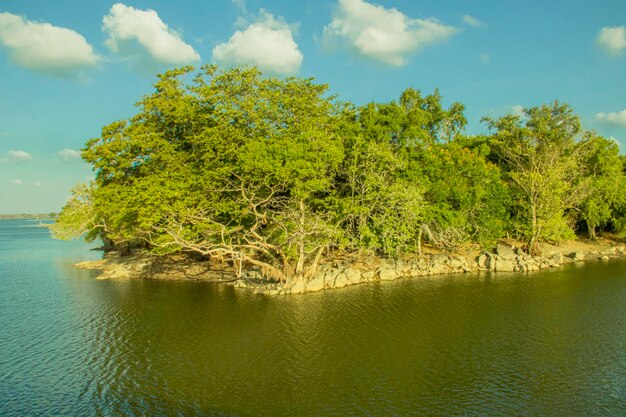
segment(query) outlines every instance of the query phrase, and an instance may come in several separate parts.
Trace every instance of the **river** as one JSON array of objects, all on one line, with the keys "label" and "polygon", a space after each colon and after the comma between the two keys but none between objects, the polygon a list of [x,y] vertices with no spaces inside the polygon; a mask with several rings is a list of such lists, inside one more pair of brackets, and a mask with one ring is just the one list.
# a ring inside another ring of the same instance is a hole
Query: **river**
[{"label": "river", "polygon": [[82,242],[52,241],[48,229],[26,220],[0,220],[0,416],[179,415],[281,416],[424,415],[626,416],[626,261],[594,262],[527,274],[472,274],[401,280],[301,295],[266,297],[223,286],[193,282],[112,281],[95,281],[93,272],[74,269],[72,263],[102,256]]}]

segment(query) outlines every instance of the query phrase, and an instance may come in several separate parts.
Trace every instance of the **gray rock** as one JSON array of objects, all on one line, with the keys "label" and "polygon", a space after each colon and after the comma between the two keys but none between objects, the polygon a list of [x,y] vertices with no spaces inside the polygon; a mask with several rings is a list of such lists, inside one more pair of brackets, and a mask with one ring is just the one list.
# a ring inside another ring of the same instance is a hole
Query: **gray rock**
[{"label": "gray rock", "polygon": [[585,255],[584,252],[580,251],[576,252],[574,252],[569,255],[573,260],[577,261],[581,261],[585,259]]},{"label": "gray rock", "polygon": [[360,283],[361,281],[361,271],[357,269],[353,268],[349,268],[344,271],[344,273],[348,281],[353,284]]},{"label": "gray rock", "polygon": [[477,259],[477,266],[482,269],[485,268],[486,268],[486,264],[488,257],[486,254],[481,254]]},{"label": "gray rock", "polygon": [[373,279],[375,275],[375,272],[370,270],[371,271],[367,271],[363,273],[362,274],[362,278],[369,281]]},{"label": "gray rock", "polygon": [[439,263],[433,263],[428,270],[428,274],[431,275],[441,274],[447,272],[447,268],[445,264]]},{"label": "gray rock", "polygon": [[604,261],[608,261],[610,259],[608,255],[605,255],[600,258],[600,259]]},{"label": "gray rock", "polygon": [[432,266],[438,267],[446,264],[449,259],[448,255],[444,254],[436,254],[432,256],[431,261]]},{"label": "gray rock", "polygon": [[341,288],[346,286],[350,284],[350,282],[347,277],[345,273],[341,272],[335,279],[333,287],[336,288]]},{"label": "gray rock", "polygon": [[512,272],[516,270],[517,263],[513,260],[503,259],[499,259],[496,265],[496,271],[508,272]]},{"label": "gray rock", "polygon": [[395,269],[387,268],[381,268],[379,271],[379,277],[381,281],[390,281],[394,280],[398,278],[398,274],[396,270]]},{"label": "gray rock", "polygon": [[302,279],[297,279],[290,288],[289,291],[291,294],[295,294],[304,293],[306,289],[306,282]]},{"label": "gray rock", "polygon": [[465,264],[465,258],[461,256],[456,256],[451,258],[450,259],[448,264],[451,268],[456,269],[461,269]]},{"label": "gray rock", "polygon": [[497,261],[495,257],[490,254],[488,254],[492,256],[487,256],[486,262],[485,265],[486,269],[490,270],[491,271],[495,271],[496,269]]},{"label": "gray rock", "polygon": [[563,263],[563,255],[560,253],[554,253],[550,258],[553,264],[560,265]]},{"label": "gray rock", "polygon": [[322,274],[317,274],[307,283],[306,287],[306,291],[309,292],[313,292],[322,290],[324,287],[324,275]]},{"label": "gray rock", "polygon": [[513,251],[512,247],[499,243],[497,246],[496,252],[501,259],[507,260],[511,260],[515,259],[517,254]]}]

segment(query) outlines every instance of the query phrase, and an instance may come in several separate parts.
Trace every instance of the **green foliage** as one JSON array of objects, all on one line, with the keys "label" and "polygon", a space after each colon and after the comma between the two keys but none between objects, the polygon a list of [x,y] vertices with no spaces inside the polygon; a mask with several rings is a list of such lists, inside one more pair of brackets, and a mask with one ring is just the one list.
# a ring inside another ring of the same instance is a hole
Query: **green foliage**
[{"label": "green foliage", "polygon": [[414,89],[405,90],[397,101],[355,107],[328,95],[327,87],[302,78],[265,78],[254,68],[237,68],[221,72],[215,66],[205,66],[197,73],[189,66],[159,74],[153,93],[140,99],[136,116],[104,126],[100,137],[88,141],[82,155],[97,173],[94,184],[77,186],[52,229],[58,238],[73,238],[85,233],[88,240],[99,236],[121,248],[143,247],[160,254],[184,250],[228,260],[240,272],[243,265],[261,268],[266,276],[282,279],[311,276],[325,249],[373,252],[391,256],[420,250],[422,241],[450,250],[467,241],[490,245],[510,232],[527,238],[531,249],[539,239],[554,241],[572,237],[572,224],[584,222],[594,231],[600,227],[620,227],[626,212],[624,162],[613,143],[580,129],[579,120],[568,106],[559,103],[527,109],[525,118],[510,115],[487,121],[494,134],[468,137],[462,134],[466,122],[463,104],[455,103],[445,109],[438,91],[426,96]]}]

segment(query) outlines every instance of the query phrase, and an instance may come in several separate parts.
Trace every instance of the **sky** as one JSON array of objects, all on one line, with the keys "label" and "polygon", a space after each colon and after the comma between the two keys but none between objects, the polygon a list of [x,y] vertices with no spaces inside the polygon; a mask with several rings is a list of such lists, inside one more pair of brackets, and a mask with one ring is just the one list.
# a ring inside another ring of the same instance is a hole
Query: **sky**
[{"label": "sky", "polygon": [[173,67],[214,63],[224,68],[240,65],[257,65],[266,75],[314,77],[316,82],[329,84],[331,93],[356,104],[393,101],[409,86],[428,94],[438,87],[446,105],[459,100],[466,106],[467,134],[485,133],[482,116],[499,116],[557,100],[570,104],[581,118],[584,128],[615,138],[623,154],[626,150],[626,1],[532,0],[522,1],[416,0],[258,0],[103,1],[99,0],[0,0],[0,213],[33,213],[59,211],[67,200],[74,185],[94,178],[90,167],[80,160],[80,150],[88,139],[98,137],[103,126],[136,114],[134,104],[151,91],[157,74]]}]

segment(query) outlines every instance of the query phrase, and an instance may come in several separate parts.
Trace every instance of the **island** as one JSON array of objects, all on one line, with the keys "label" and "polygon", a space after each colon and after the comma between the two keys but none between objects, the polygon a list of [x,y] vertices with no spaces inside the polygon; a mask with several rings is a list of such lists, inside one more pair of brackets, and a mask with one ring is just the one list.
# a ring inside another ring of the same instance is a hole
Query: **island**
[{"label": "island", "polygon": [[580,119],[569,105],[557,102],[524,109],[524,113],[482,118],[487,128],[483,134],[467,135],[464,104],[455,102],[446,107],[437,89],[430,95],[409,87],[395,101],[357,106],[329,93],[328,86],[307,78],[276,78],[263,76],[254,66],[224,70],[208,64],[197,72],[190,66],[168,71],[158,77],[153,93],[140,99],[137,115],[104,126],[101,136],[88,141],[81,155],[95,170],[95,181],[74,187],[72,197],[50,229],[61,240],[83,236],[88,240],[101,239],[110,253],[100,265],[123,264],[128,274],[141,270],[140,276],[167,277],[166,271],[249,287],[270,294],[302,292],[404,276],[475,270],[529,271],[583,258],[586,251],[546,250],[546,245],[558,245],[584,235],[593,244],[601,231],[614,239],[598,249],[586,250],[603,258],[623,253],[622,237],[626,227],[626,162],[615,141],[582,128]]}]

